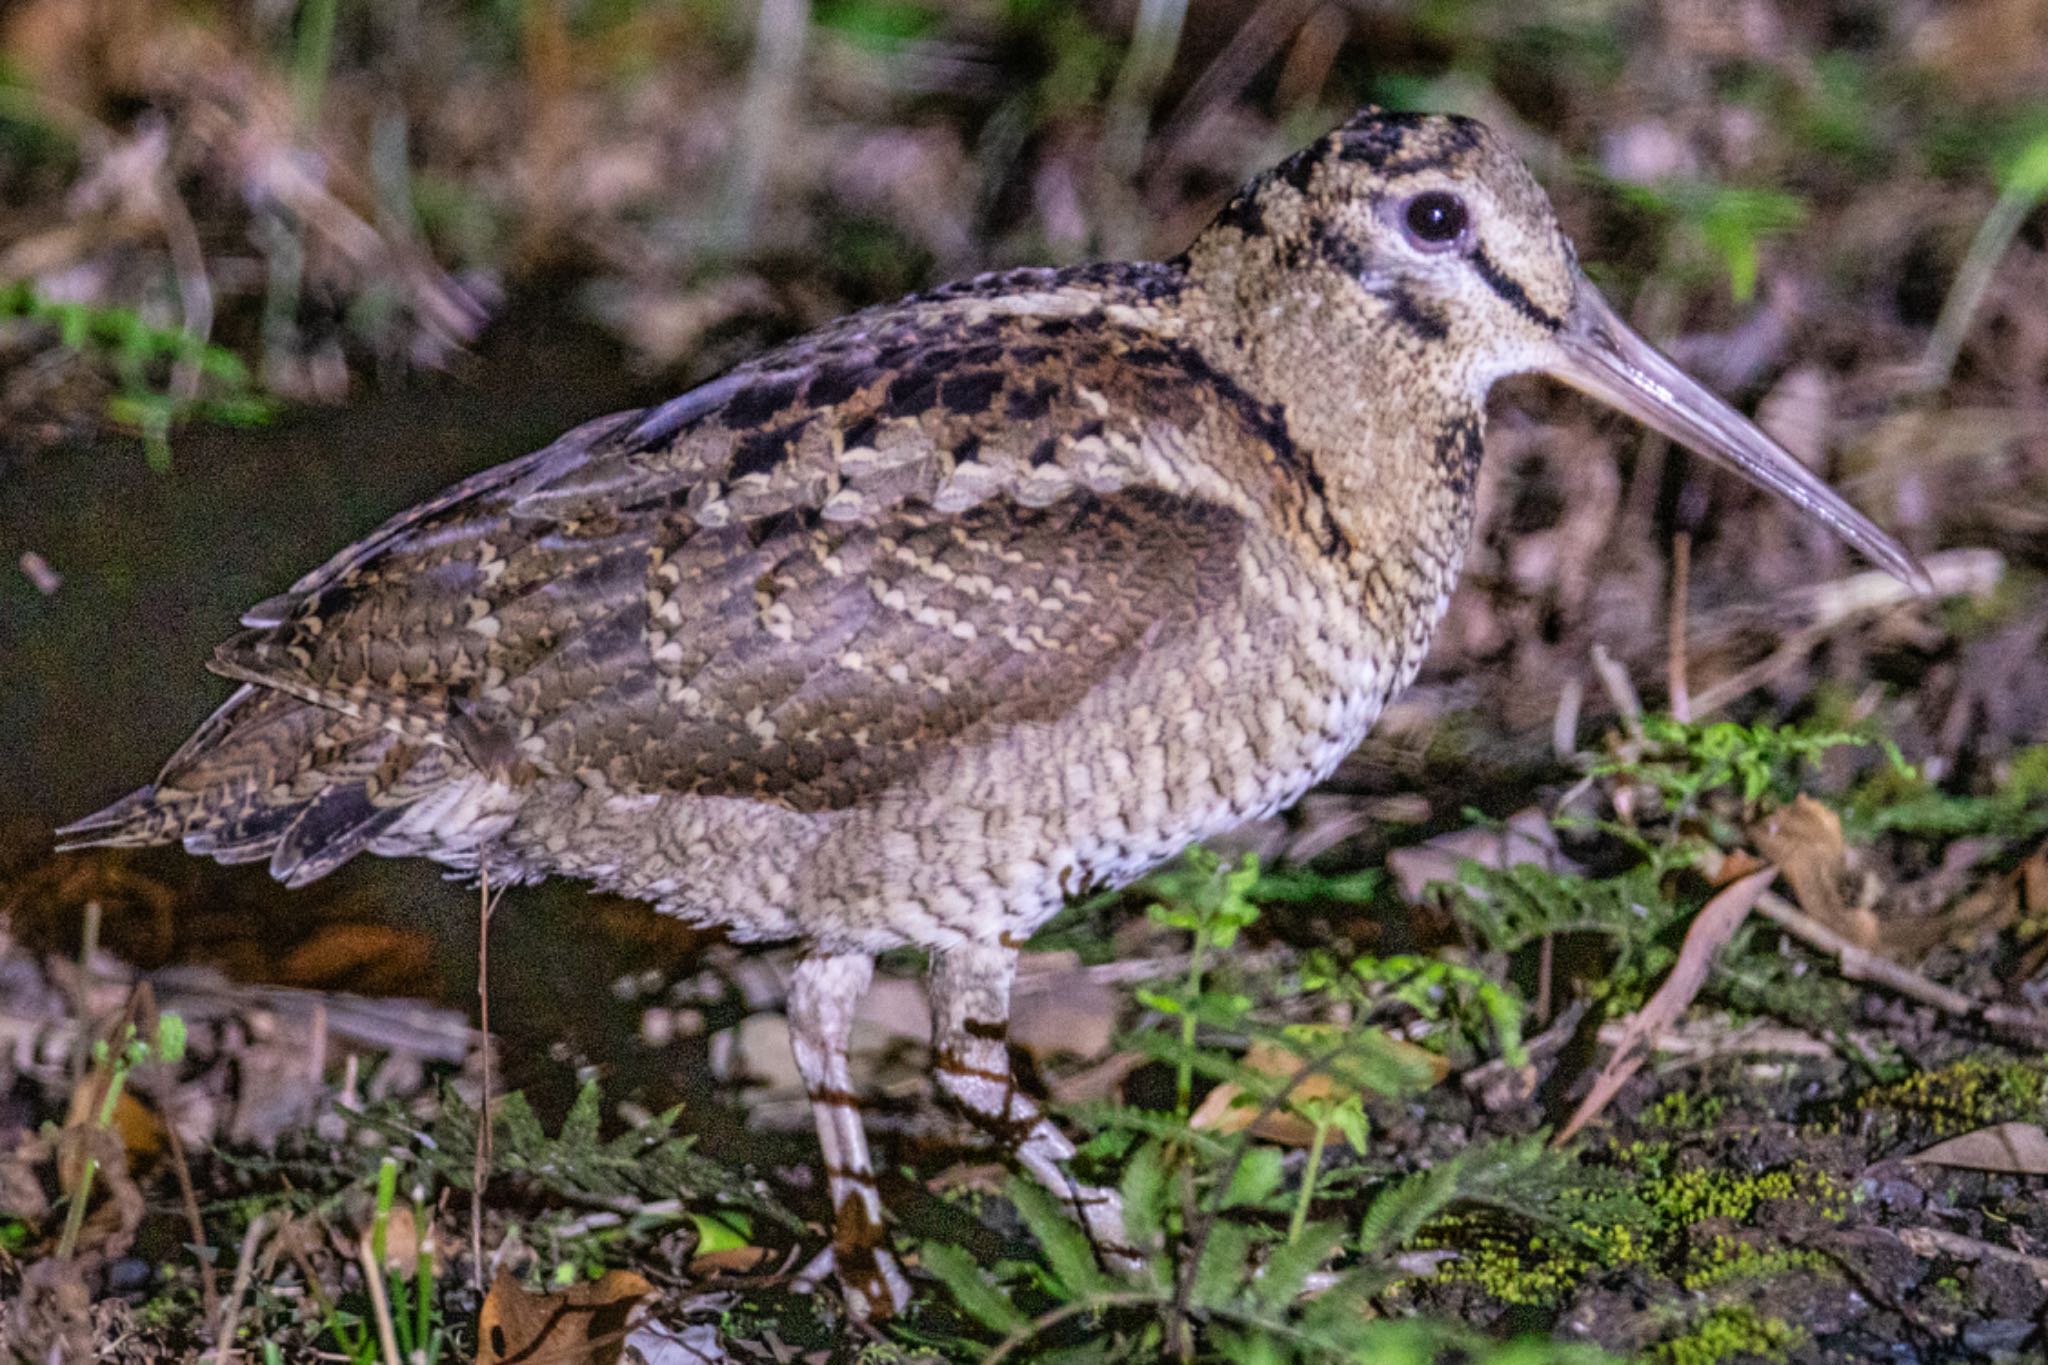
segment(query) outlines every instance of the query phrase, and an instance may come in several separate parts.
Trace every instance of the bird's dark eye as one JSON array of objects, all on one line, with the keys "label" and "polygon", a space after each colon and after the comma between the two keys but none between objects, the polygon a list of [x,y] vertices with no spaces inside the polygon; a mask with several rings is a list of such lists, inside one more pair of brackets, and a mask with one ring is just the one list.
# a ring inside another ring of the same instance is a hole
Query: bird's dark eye
[{"label": "bird's dark eye", "polygon": [[1457,194],[1434,189],[1417,194],[1407,202],[1402,217],[1410,242],[1422,250],[1441,250],[1456,244],[1464,234],[1469,222],[1469,214],[1465,203]]}]

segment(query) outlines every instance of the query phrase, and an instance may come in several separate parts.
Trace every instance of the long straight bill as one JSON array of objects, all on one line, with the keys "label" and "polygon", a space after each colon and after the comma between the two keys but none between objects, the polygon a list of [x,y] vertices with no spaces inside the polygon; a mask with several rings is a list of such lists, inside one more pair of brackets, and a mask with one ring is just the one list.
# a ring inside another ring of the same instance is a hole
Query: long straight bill
[{"label": "long straight bill", "polygon": [[1846,501],[1766,433],[1682,370],[1623,321],[1590,282],[1581,277],[1571,312],[1558,336],[1559,358],[1549,372],[1702,455],[1726,465],[1757,486],[1787,500],[1901,580],[1924,594],[1932,590],[1931,580],[1911,552]]}]

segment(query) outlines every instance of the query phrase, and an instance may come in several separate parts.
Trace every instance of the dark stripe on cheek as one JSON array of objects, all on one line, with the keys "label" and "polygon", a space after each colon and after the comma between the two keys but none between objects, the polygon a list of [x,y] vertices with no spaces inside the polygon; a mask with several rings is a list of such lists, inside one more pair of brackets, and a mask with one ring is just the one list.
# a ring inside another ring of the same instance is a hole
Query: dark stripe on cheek
[{"label": "dark stripe on cheek", "polygon": [[1549,331],[1559,331],[1563,325],[1563,319],[1542,308],[1531,299],[1522,285],[1498,266],[1481,246],[1474,246],[1469,257],[1475,270],[1490,289],[1525,317]]}]

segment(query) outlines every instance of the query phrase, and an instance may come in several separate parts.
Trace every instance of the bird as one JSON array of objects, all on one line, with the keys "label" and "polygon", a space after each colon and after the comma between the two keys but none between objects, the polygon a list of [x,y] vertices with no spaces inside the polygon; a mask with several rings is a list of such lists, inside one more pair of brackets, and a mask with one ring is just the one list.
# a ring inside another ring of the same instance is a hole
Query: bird
[{"label": "bird", "polygon": [[1171,260],[1002,269],[843,317],[658,406],[604,416],[404,511],[244,615],[207,667],[240,685],[145,787],[59,832],[66,846],[172,844],[302,886],[361,853],[425,857],[499,885],[572,877],[742,940],[796,944],[787,1008],[794,1054],[814,1108],[833,1216],[815,1274],[836,1273],[853,1313],[885,1315],[906,1305],[848,1064],[848,1033],[878,953],[911,946],[928,954],[936,1086],[1067,1204],[1109,1264],[1133,1262],[1115,1195],[1069,1170],[1075,1147],[1012,1076],[1005,1036],[1019,947],[1072,897],[1128,883],[1196,842],[1287,807],[1334,768],[1414,676],[1447,605],[1472,531],[1488,388],[1513,373],[1548,372],[1777,494],[1903,580],[1927,583],[1912,554],[1626,324],[1585,275],[1541,187],[1504,138],[1470,117],[1365,109],[1251,181]]}]

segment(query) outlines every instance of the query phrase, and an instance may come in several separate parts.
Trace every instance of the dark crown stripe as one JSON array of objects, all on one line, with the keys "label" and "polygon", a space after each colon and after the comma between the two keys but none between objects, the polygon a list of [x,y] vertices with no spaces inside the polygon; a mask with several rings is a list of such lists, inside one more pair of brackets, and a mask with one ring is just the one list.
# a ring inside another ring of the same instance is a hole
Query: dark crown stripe
[{"label": "dark crown stripe", "polygon": [[1563,326],[1563,319],[1535,303],[1521,284],[1501,268],[1486,252],[1483,247],[1474,247],[1469,257],[1475,270],[1490,289],[1525,317],[1549,331],[1559,331]]}]

